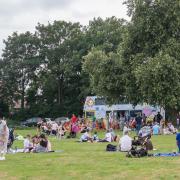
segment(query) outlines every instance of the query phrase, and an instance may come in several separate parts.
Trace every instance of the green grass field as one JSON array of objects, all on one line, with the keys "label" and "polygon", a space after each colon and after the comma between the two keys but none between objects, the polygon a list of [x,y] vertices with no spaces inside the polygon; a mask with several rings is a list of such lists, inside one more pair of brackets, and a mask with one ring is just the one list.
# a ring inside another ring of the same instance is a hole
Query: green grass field
[{"label": "green grass field", "polygon": [[[102,180],[100,179],[107,180],[132,179],[140,179],[144,180],[149,179],[165,179],[169,180],[176,179],[180,179],[180,175],[179,171],[180,167],[180,157],[156,157],[134,158],[126,158],[125,153],[119,152],[106,152],[105,149],[107,143],[79,143],[75,142],[75,139],[64,139],[60,141],[57,140],[53,137],[50,138],[54,150],[64,150],[60,153],[24,154],[25,153],[9,154],[6,157],[6,161],[0,161],[0,180],[45,180],[82,180]],[[172,152],[177,151],[175,139],[175,135],[171,135],[167,136],[154,136],[152,139],[153,144],[157,151],[153,151],[153,153],[160,152]],[[31,134],[35,134],[36,130],[18,130],[17,133],[22,135]],[[22,141],[16,141],[13,146],[22,147]],[[102,132],[99,136],[103,136]]]}]

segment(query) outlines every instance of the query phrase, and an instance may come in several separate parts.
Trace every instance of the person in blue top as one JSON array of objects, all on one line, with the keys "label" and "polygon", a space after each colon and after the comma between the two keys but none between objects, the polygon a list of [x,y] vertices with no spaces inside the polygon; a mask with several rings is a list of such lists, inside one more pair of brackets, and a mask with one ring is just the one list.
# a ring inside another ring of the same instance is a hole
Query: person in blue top
[{"label": "person in blue top", "polygon": [[153,131],[153,135],[159,135],[160,131],[160,127],[157,122],[153,125],[152,129]]},{"label": "person in blue top", "polygon": [[96,143],[99,139],[97,133],[98,132],[94,132],[93,138],[92,136],[93,141],[96,141]]},{"label": "person in blue top", "polygon": [[179,150],[179,154],[180,152],[180,133],[177,133],[176,138],[177,145]]}]

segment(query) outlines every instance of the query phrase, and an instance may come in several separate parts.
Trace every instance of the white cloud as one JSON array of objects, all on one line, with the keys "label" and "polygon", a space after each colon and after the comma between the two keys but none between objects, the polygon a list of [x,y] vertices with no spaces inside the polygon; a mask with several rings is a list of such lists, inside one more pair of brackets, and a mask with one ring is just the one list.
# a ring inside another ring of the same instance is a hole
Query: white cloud
[{"label": "white cloud", "polygon": [[4,38],[5,39],[15,31],[22,32],[29,31],[33,31],[38,22],[45,25],[49,21],[51,22],[55,20],[63,20],[77,22],[77,21],[84,25],[88,24],[89,20],[91,20],[95,17],[100,17],[104,18],[108,17],[115,16],[119,18],[123,18],[128,19],[126,12],[126,7],[122,4],[124,0],[30,0],[1,0],[0,3],[0,53],[1,55],[1,50],[4,46],[2,42]]}]

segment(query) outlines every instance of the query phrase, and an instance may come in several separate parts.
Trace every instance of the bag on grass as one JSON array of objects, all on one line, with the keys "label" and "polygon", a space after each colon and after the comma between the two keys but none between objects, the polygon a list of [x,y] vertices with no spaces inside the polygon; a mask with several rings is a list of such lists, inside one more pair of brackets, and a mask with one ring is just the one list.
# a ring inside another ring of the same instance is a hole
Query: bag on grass
[{"label": "bag on grass", "polygon": [[148,156],[148,151],[147,150],[143,148],[139,149],[134,149],[132,148],[127,154],[126,156],[129,157],[143,157]]},{"label": "bag on grass", "polygon": [[117,147],[115,145],[109,144],[106,146],[106,151],[116,151],[117,149]]}]

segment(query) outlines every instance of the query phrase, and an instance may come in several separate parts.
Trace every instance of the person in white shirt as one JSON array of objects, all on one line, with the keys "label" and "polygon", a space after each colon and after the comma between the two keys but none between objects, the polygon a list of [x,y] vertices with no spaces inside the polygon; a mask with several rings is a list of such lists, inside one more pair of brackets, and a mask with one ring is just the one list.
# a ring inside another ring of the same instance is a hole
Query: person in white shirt
[{"label": "person in white shirt", "polygon": [[58,125],[58,124],[54,122],[52,125],[51,130],[53,131],[51,131],[53,135],[57,136],[55,135],[57,135]]},{"label": "person in white shirt", "polygon": [[65,132],[65,131],[62,125],[61,124],[58,126],[57,135],[57,139],[61,140],[62,138],[63,136],[64,138]]},{"label": "person in white shirt", "polygon": [[133,138],[129,137],[128,132],[129,134],[129,131],[125,131],[123,137],[120,138],[119,145],[119,150],[122,151],[126,152],[131,150],[132,146],[132,139]]},{"label": "person in white shirt", "polygon": [[80,137],[80,142],[87,142],[88,141],[93,142],[93,141],[89,133],[89,130],[85,130],[87,131]]},{"label": "person in white shirt", "polygon": [[172,123],[170,123],[168,124],[169,130],[170,132],[174,134],[177,133],[177,129],[174,127]]},{"label": "person in white shirt", "polygon": [[33,145],[30,141],[30,137],[31,138],[29,134],[28,136],[27,134],[26,139],[24,139],[24,152],[29,152],[33,149]]},{"label": "person in white shirt", "polygon": [[9,128],[7,126],[6,122],[3,118],[1,114],[0,115],[0,160],[5,160],[5,156],[7,152],[7,146],[9,135]]},{"label": "person in white shirt", "polygon": [[128,123],[125,123],[125,125],[123,129],[123,134],[124,136],[126,131],[131,131],[131,130],[128,125]]},{"label": "person in white shirt", "polygon": [[108,130],[107,131],[106,135],[105,133],[105,138],[98,141],[101,142],[112,142],[113,140],[111,132]]}]

